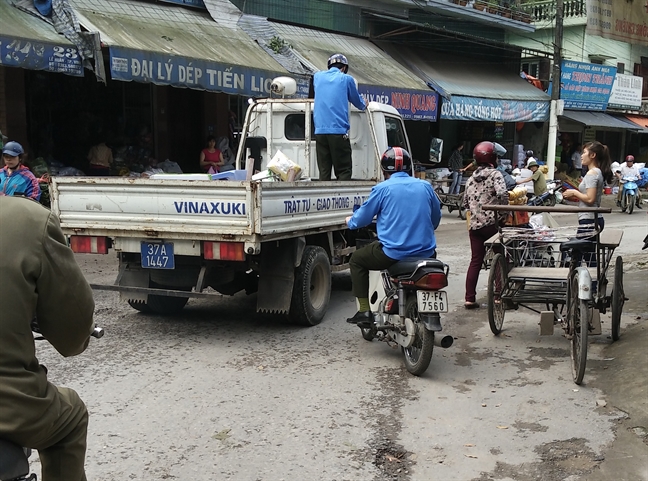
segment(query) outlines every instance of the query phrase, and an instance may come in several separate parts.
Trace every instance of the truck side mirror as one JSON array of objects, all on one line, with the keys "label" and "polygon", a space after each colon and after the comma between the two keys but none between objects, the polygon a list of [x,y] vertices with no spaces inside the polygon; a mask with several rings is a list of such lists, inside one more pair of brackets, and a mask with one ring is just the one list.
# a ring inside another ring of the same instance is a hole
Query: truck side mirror
[{"label": "truck side mirror", "polygon": [[430,143],[429,156],[429,163],[440,163],[442,156],[443,144],[443,140],[438,138],[432,138]]}]

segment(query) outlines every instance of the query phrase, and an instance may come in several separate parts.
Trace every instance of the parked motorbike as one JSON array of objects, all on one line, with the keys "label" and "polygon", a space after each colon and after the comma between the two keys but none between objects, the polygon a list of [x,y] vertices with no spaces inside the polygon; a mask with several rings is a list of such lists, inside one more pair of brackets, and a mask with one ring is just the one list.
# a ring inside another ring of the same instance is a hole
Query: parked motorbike
[{"label": "parked motorbike", "polygon": [[455,339],[450,335],[441,335],[442,328],[440,314],[448,311],[447,293],[443,290],[448,284],[447,277],[450,268],[440,260],[423,258],[408,258],[400,261],[383,271],[370,271],[370,305],[375,318],[371,325],[360,325],[363,338],[371,342],[375,338],[399,345],[402,351],[406,368],[413,375],[420,376],[426,371],[430,363],[434,345],[444,348],[449,348]]},{"label": "parked motorbike", "polygon": [[[31,454],[31,449],[21,447],[7,440],[0,439],[0,481],[37,481],[37,475],[29,472],[29,458]],[[33,333],[37,334],[35,340],[43,340],[36,320],[34,320],[31,325]],[[101,338],[104,334],[104,330],[99,327],[95,327],[91,335],[96,338]]]},{"label": "parked motorbike", "polygon": [[528,200],[527,205],[540,206],[554,206],[563,202],[562,181],[558,180],[547,180],[547,190],[542,194],[538,196],[533,196]]},{"label": "parked motorbike", "polygon": [[638,186],[637,182],[638,178],[635,176],[624,176],[620,181],[622,190],[620,207],[622,212],[627,212],[628,214],[632,214],[635,204],[640,201]]}]

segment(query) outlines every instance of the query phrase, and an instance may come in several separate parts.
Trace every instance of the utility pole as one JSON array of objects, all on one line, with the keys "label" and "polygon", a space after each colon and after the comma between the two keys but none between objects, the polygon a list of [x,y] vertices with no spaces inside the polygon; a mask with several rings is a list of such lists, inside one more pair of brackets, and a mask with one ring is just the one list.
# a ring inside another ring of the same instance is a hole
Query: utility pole
[{"label": "utility pole", "polygon": [[562,55],[561,55],[563,35],[563,0],[556,0],[555,33],[553,62],[552,84],[549,131],[547,153],[548,178],[554,179],[556,141],[558,130],[558,107],[560,95],[561,77],[561,67]]}]

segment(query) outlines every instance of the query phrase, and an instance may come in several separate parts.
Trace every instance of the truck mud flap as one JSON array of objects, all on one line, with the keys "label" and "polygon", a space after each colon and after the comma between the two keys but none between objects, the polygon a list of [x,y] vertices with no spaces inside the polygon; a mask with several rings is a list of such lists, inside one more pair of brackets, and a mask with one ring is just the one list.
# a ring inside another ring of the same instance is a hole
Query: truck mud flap
[{"label": "truck mud flap", "polygon": [[257,312],[281,313],[285,314],[289,312],[294,281],[294,273],[296,262],[298,239],[289,239],[285,240],[269,242],[262,244],[260,265],[259,286],[257,297]]}]

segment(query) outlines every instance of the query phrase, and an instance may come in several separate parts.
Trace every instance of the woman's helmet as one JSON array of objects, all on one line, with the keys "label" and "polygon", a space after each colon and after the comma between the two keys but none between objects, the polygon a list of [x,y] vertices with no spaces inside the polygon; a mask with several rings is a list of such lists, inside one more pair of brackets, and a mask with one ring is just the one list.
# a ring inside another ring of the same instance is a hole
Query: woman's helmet
[{"label": "woman's helmet", "polygon": [[348,61],[346,57],[342,54],[337,53],[330,56],[327,63],[327,66],[329,69],[333,66],[344,66],[348,67]]},{"label": "woman's helmet", "polygon": [[400,147],[391,147],[386,150],[381,159],[381,167],[384,172],[391,173],[404,171],[407,172],[411,171],[412,162],[410,154],[404,149]]},{"label": "woman's helmet", "polygon": [[13,141],[9,141],[11,142],[6,143],[3,148],[2,153],[14,157],[20,156],[24,154],[24,150],[20,143]]},{"label": "woman's helmet", "polygon": [[494,143],[489,141],[483,141],[476,145],[473,151],[473,159],[479,164],[485,164],[496,165],[497,161],[497,154]]},{"label": "woman's helmet", "polygon": [[626,155],[625,161],[628,162],[634,162],[635,159],[633,155],[628,155],[627,157]]},{"label": "woman's helmet", "polygon": [[527,150],[526,153],[526,157],[532,157],[534,154],[535,153],[531,150]]}]

